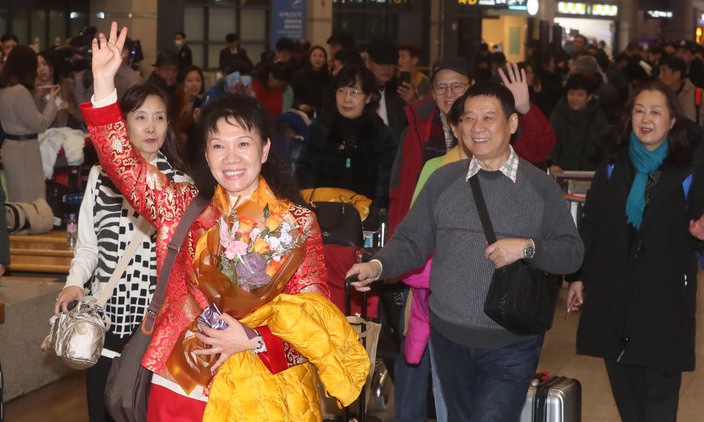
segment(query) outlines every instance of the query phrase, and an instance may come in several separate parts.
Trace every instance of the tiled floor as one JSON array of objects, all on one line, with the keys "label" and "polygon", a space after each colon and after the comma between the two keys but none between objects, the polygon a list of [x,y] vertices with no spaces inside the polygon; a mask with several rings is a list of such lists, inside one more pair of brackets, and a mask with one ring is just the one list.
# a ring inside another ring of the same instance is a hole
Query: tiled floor
[{"label": "tiled floor", "polygon": [[[564,297],[566,293],[565,287],[561,292],[561,296],[552,330],[547,334],[539,366],[539,370],[546,370],[553,374],[577,378],[581,381],[583,392],[582,422],[616,422],[620,420],[612,398],[603,363],[599,359],[575,355],[575,335],[579,314],[571,314],[565,319]],[[80,422],[87,421],[84,393],[85,386],[81,374],[76,375],[60,381],[35,392],[7,403],[5,408],[6,420],[14,422],[31,422],[43,420]],[[704,420],[704,343],[704,319],[702,318],[704,306],[704,289],[700,289],[698,319],[697,358],[698,364],[695,372],[685,374],[681,388],[679,418],[679,422],[696,422]],[[390,420],[389,415],[380,415],[382,420]]]},{"label": "tiled floor", "polygon": [[[553,374],[577,378],[582,383],[582,422],[619,422],[620,418],[613,400],[607,376],[602,360],[575,354],[575,339],[578,320],[578,314],[571,314],[565,319],[565,298],[567,291],[566,287],[562,289],[553,327],[546,336],[538,370],[546,370]],[[704,334],[704,288],[700,288],[698,296],[697,328],[697,366],[695,372],[684,373],[680,396],[678,422],[693,422],[704,421]],[[702,286],[702,272],[699,276],[699,286]]]}]

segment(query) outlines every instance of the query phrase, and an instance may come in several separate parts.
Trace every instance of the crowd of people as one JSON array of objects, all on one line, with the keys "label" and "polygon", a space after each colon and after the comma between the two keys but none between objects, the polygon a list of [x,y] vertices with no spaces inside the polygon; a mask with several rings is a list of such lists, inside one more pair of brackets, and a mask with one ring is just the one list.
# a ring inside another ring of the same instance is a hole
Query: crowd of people
[{"label": "crowd of people", "polygon": [[[581,35],[575,36],[567,49],[549,50],[533,39],[526,43],[526,60],[514,64],[484,43],[474,64],[462,57],[440,57],[424,73],[419,69],[423,53],[417,45],[378,38],[361,47],[345,30],[332,33],[325,46],[282,38],[254,64],[235,33],[227,34],[218,61],[221,78],[209,88],[182,31],[174,32],[174,50],[160,51],[148,77],[138,71],[138,46],[113,24],[108,35],[92,33],[73,40],[69,51],[60,46],[38,52],[9,34],[2,37],[3,59],[0,74],[0,120],[4,133],[1,155],[10,201],[29,201],[45,196],[37,134],[51,127],[83,127],[90,135],[101,161],[89,173],[79,217],[78,240],[67,283],[57,299],[54,313],[67,312],[69,303],[99,293],[133,236],[145,237],[105,309],[112,323],[99,364],[87,371],[90,421],[109,421],[102,397],[112,355],[119,353],[141,321],[179,217],[198,194],[211,202],[192,227],[178,258],[143,366],[155,372],[149,405],[149,420],[162,420],[177,414],[188,420],[320,420],[316,367],[326,390],[347,405],[365,383],[369,360],[342,314],[331,303],[320,230],[314,213],[307,209],[298,188],[333,187],[356,191],[372,200],[365,228],[373,230],[388,222],[390,241],[369,262],[351,267],[357,289],[368,290],[377,279],[384,323],[391,328],[399,352],[393,361],[396,421],[425,421],[431,384],[436,420],[517,421],[542,348],[543,335],[515,335],[483,314],[483,304],[494,270],[523,259],[543,271],[564,275],[570,283],[567,308],[582,311],[577,339],[577,352],[603,358],[622,420],[675,420],[682,371],[694,370],[694,319],[698,252],[704,251],[704,165],[702,161],[704,62],[702,46],[687,40],[643,48],[633,43],[613,57]],[[195,353],[212,359],[213,380],[197,389],[184,388],[167,360],[194,319],[214,300],[194,269],[204,260],[207,234],[246,200],[282,216],[305,238],[305,256],[276,298],[236,319],[224,311],[221,318],[229,327],[221,331],[206,329],[194,335],[208,347]],[[546,174],[593,170],[594,179],[577,228],[557,184]],[[470,178],[480,182],[499,241],[488,245],[469,185]],[[304,358],[282,363],[290,369],[277,373],[273,364],[285,346]],[[251,407],[256,400],[274,400],[274,389],[285,404]]]}]

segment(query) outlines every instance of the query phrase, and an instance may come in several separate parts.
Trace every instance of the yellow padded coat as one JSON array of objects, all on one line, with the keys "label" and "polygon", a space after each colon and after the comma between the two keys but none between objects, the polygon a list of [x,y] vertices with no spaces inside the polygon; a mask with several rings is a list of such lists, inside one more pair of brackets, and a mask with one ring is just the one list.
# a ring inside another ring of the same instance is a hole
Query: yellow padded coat
[{"label": "yellow padded coat", "polygon": [[318,376],[330,396],[335,397],[341,405],[349,405],[357,398],[364,385],[371,366],[368,356],[355,331],[337,307],[320,294],[303,293],[295,295],[281,294],[240,321],[253,328],[266,325],[274,335],[289,343],[309,361],[272,375],[256,355],[248,351],[232,355],[219,369],[213,381],[203,421],[286,421],[297,422],[322,420],[319,394],[317,388]]}]

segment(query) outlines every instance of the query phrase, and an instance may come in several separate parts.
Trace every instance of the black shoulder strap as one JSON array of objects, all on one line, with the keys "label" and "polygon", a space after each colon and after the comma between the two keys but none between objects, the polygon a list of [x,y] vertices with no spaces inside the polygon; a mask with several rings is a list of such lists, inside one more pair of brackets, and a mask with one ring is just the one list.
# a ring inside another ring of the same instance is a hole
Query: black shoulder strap
[{"label": "black shoulder strap", "polygon": [[155,291],[142,324],[142,329],[145,334],[151,334],[153,327],[155,318],[158,314],[162,304],[170,275],[178,253],[192,224],[210,202],[210,201],[200,194],[194,198],[185,211],[167,247],[168,251],[159,274]]},{"label": "black shoulder strap", "polygon": [[485,236],[489,244],[494,244],[497,240],[496,235],[488,212],[479,181],[478,174],[476,174],[470,178],[470,184],[475,203],[485,234]]}]

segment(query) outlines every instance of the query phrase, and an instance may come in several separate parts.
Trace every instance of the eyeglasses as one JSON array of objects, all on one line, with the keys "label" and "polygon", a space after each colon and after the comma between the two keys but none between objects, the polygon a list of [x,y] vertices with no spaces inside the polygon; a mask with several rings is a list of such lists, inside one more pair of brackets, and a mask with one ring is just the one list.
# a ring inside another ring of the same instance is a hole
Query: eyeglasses
[{"label": "eyeglasses", "polygon": [[463,90],[467,87],[468,83],[454,83],[452,84],[438,84],[433,86],[433,91],[439,95],[443,95],[447,93],[448,89],[452,91],[455,94],[459,94],[463,93]]},{"label": "eyeglasses", "polygon": [[336,94],[345,98],[349,96],[350,97],[354,99],[358,98],[365,95],[364,91],[363,91],[359,89],[348,87],[341,87],[336,90]]}]

